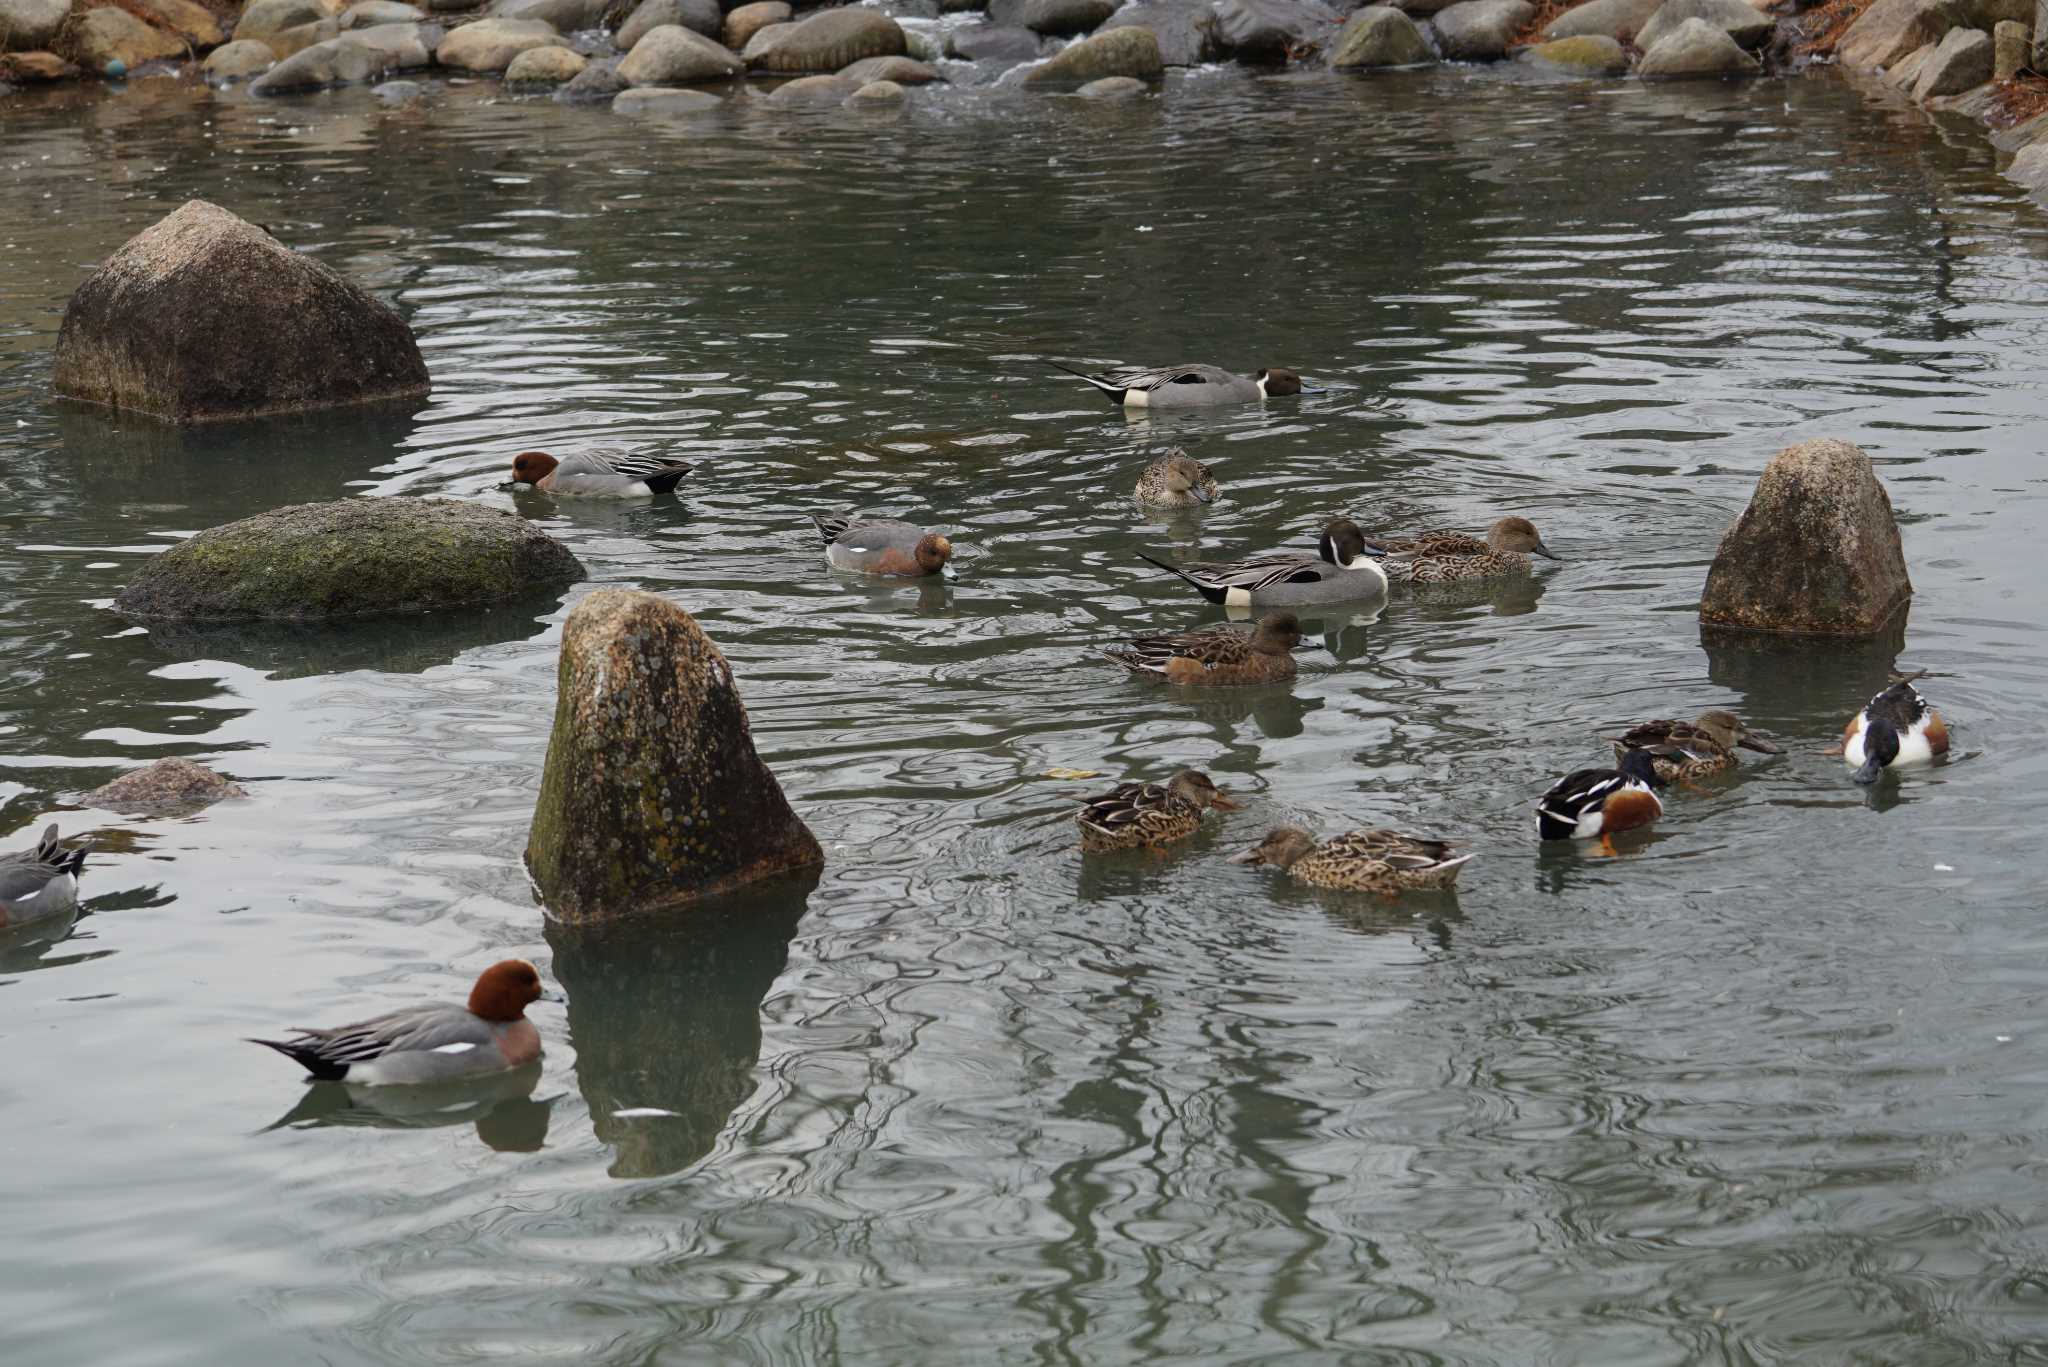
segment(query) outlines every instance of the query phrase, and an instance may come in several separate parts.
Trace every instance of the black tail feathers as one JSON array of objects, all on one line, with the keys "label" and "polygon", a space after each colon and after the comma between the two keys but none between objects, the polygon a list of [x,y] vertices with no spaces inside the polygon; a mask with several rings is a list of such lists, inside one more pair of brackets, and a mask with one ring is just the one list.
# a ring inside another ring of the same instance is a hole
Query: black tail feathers
[{"label": "black tail feathers", "polygon": [[1221,587],[1209,585],[1178,567],[1150,556],[1142,552],[1138,552],[1139,558],[1174,575],[1195,588],[1211,603],[1221,605],[1226,602],[1226,590]]},{"label": "black tail feathers", "polygon": [[331,1061],[320,1056],[314,1044],[306,1041],[278,1041],[251,1037],[246,1041],[268,1047],[290,1058],[306,1069],[318,1081],[338,1081],[344,1079],[349,1065]]}]

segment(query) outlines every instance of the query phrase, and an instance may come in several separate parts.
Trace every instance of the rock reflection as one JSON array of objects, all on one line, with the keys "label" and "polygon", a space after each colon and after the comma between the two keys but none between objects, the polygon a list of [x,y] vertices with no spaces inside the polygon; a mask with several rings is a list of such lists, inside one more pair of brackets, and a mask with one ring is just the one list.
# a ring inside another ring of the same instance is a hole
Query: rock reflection
[{"label": "rock reflection", "polygon": [[543,633],[542,621],[563,601],[555,594],[520,604],[429,614],[381,616],[356,620],[317,623],[261,622],[245,623],[145,622],[147,647],[163,656],[182,661],[218,661],[253,669],[283,680],[354,671],[417,674],[449,664],[472,649],[532,638]]},{"label": "rock reflection", "polygon": [[1903,652],[1909,611],[1901,611],[1878,636],[1862,640],[1790,637],[1701,626],[1699,639],[1708,659],[1709,680],[1741,695],[1743,701],[1736,709],[1746,722],[1776,739],[1790,751],[1815,750],[1840,742],[1843,727],[1857,711],[1892,680]]},{"label": "rock reflection", "polygon": [[479,1140],[499,1152],[535,1152],[544,1146],[555,1097],[535,1099],[531,1096],[542,1076],[543,1064],[536,1062],[524,1068],[459,1084],[427,1086],[350,1087],[346,1082],[312,1082],[292,1109],[264,1128],[264,1132],[285,1128],[353,1127],[388,1129],[429,1129],[474,1124]]},{"label": "rock reflection", "polygon": [[709,1152],[733,1110],[753,1092],[761,1041],[760,1005],[787,962],[788,947],[820,872],[814,869],[799,877],[771,883],[664,920],[650,917],[574,928],[550,921],[547,928],[555,975],[569,998],[568,1017],[577,1055],[577,1078],[598,1138],[616,1152],[609,1173],[618,1178],[648,1178],[684,1169]]}]

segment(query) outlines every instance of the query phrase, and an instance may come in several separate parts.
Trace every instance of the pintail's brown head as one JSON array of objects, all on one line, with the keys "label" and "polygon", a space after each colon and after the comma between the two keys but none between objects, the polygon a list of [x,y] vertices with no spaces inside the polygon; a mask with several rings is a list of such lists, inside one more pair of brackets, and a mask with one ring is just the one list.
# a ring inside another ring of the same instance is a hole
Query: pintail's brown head
[{"label": "pintail's brown head", "polygon": [[1273,367],[1261,369],[1255,377],[1263,394],[1268,397],[1296,395],[1303,392],[1304,384],[1299,374],[1291,369]]}]

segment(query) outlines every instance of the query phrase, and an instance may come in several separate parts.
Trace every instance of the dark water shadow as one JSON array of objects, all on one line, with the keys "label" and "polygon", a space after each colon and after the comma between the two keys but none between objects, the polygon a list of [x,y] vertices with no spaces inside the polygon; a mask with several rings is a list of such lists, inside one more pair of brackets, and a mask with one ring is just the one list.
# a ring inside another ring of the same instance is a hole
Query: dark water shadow
[{"label": "dark water shadow", "polygon": [[238,665],[286,679],[361,670],[413,675],[450,663],[472,649],[533,638],[542,632],[541,622],[563,602],[561,593],[536,594],[517,604],[315,622],[202,623],[143,620],[148,635],[141,639],[149,650],[179,661],[213,660]]},{"label": "dark water shadow", "polygon": [[350,1086],[344,1082],[312,1082],[291,1109],[260,1131],[333,1127],[418,1130],[473,1124],[482,1143],[499,1152],[535,1152],[544,1147],[555,1097],[535,1099],[531,1096],[543,1075],[543,1065],[537,1061],[526,1067],[460,1084],[405,1086]]},{"label": "dark water shadow", "polygon": [[687,1168],[711,1150],[733,1110],[753,1092],[761,1042],[760,1005],[787,963],[789,945],[821,873],[813,870],[663,918],[651,916],[592,927],[545,926],[555,974],[568,997],[569,1026],[576,1046],[578,1080],[597,1138],[615,1151],[610,1175],[630,1179],[658,1176]]},{"label": "dark water shadow", "polygon": [[1899,672],[1909,614],[1902,610],[1877,636],[1860,640],[1782,636],[1701,625],[1699,638],[1708,660],[1708,680],[1743,696],[1739,711],[1745,721],[1791,748],[1816,749],[1839,742],[1844,725]]},{"label": "dark water shadow", "polygon": [[1522,616],[1534,612],[1545,591],[1545,576],[1537,574],[1405,586],[1405,592],[1409,595],[1414,609],[1424,616],[1464,617],[1466,610],[1484,606],[1496,617]]}]

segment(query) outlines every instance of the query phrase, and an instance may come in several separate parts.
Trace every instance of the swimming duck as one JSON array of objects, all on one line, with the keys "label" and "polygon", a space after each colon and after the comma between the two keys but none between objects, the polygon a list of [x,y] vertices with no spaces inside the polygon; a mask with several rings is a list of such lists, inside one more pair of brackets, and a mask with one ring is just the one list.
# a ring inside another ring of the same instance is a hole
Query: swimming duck
[{"label": "swimming duck", "polygon": [[1218,485],[1206,466],[1195,460],[1183,450],[1176,448],[1146,467],[1137,483],[1135,497],[1140,504],[1171,508],[1186,508],[1213,502],[1219,491]]},{"label": "swimming duck", "polygon": [[1136,675],[1182,685],[1202,687],[1271,684],[1294,679],[1297,667],[1292,652],[1302,638],[1299,621],[1293,612],[1275,611],[1261,616],[1254,631],[1248,635],[1222,625],[1173,635],[1136,638],[1120,646],[1103,649],[1102,654]]},{"label": "swimming duck", "polygon": [[1618,762],[1631,750],[1640,749],[1651,754],[1658,777],[1668,782],[1695,778],[1736,767],[1736,746],[1767,754],[1780,754],[1779,747],[1750,732],[1733,712],[1717,709],[1705,712],[1694,722],[1656,720],[1633,726],[1618,737],[1611,738]]},{"label": "swimming duck", "polygon": [[0,927],[19,925],[63,913],[77,905],[77,878],[88,852],[84,848],[68,851],[61,848],[58,825],[52,824],[44,829],[35,847],[0,855]]},{"label": "swimming duck", "polygon": [[1388,584],[1386,572],[1366,550],[1366,538],[1354,522],[1341,518],[1330,521],[1319,536],[1319,555],[1283,554],[1235,563],[1197,563],[1178,567],[1140,552],[1139,557],[1192,585],[1211,603],[1228,606],[1302,606],[1361,601],[1385,595]]},{"label": "swimming duck", "polygon": [[1081,833],[1082,850],[1099,852],[1165,845],[1196,833],[1207,809],[1238,810],[1240,805],[1223,794],[1205,772],[1184,770],[1174,775],[1167,784],[1125,783],[1100,796],[1087,799],[1075,819]]},{"label": "swimming duck", "polygon": [[1265,367],[1249,378],[1205,363],[1151,368],[1121,366],[1095,375],[1055,362],[1048,362],[1057,369],[1080,378],[1107,396],[1112,403],[1129,407],[1153,409],[1178,409],[1251,402],[1266,398],[1321,391],[1321,387],[1304,382],[1294,370]]},{"label": "swimming duck", "polygon": [[1494,522],[1483,539],[1458,532],[1436,532],[1410,538],[1365,538],[1367,551],[1379,558],[1388,577],[1410,583],[1438,583],[1484,578],[1527,575],[1530,571],[1530,553],[1554,560],[1560,559],[1545,545],[1533,524],[1527,518],[1508,516]]},{"label": "swimming duck", "polygon": [[813,514],[812,519],[826,545],[828,562],[835,568],[873,575],[916,577],[942,572],[952,552],[952,543],[942,534],[926,532],[910,523],[886,519],[857,520],[849,516],[826,517]]},{"label": "swimming duck", "polygon": [[564,1000],[543,990],[537,970],[526,960],[512,959],[493,964],[479,975],[464,1006],[441,1004],[412,1007],[348,1025],[323,1029],[294,1029],[292,1040],[250,1039],[298,1061],[316,1080],[376,1085],[446,1082],[519,1068],[537,1060],[543,1051],[540,1036],[523,1011],[531,1002]]},{"label": "swimming duck", "polygon": [[1628,749],[1616,769],[1586,769],[1573,772],[1552,785],[1538,804],[1539,834],[1545,840],[1599,838],[1606,853],[1614,853],[1610,836],[1655,822],[1662,814],[1662,805],[1654,790],[1664,785],[1651,754],[1643,749]]},{"label": "swimming duck", "polygon": [[1451,846],[1447,842],[1410,836],[1383,829],[1356,829],[1319,844],[1312,833],[1299,827],[1287,826],[1273,828],[1259,844],[1232,857],[1231,863],[1269,866],[1283,870],[1294,880],[1314,887],[1394,895],[1404,890],[1437,890],[1452,887],[1469,855],[1451,856]]},{"label": "swimming duck", "polygon": [[695,469],[691,464],[658,456],[615,452],[583,452],[559,459],[545,452],[531,451],[518,454],[513,462],[511,483],[562,496],[640,498],[674,490],[682,477]]},{"label": "swimming duck", "polygon": [[1845,727],[1842,752],[1845,762],[1856,767],[1852,776],[1858,784],[1873,784],[1886,769],[1929,762],[1949,751],[1949,738],[1942,717],[1912,685],[1919,673],[1896,681],[1876,695]]}]

